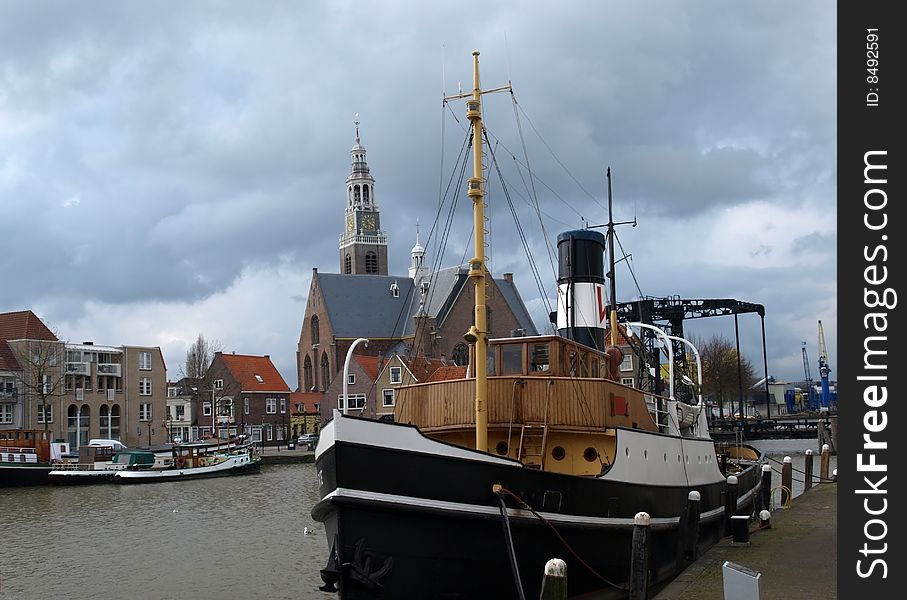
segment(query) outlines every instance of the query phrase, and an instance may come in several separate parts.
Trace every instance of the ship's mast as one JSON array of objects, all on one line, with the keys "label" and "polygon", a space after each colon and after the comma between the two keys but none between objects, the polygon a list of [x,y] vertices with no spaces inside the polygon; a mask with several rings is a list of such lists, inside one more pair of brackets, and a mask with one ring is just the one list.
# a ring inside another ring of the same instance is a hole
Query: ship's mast
[{"label": "ship's mast", "polygon": [[616,278],[615,269],[614,228],[611,183],[611,172],[609,166],[606,172],[607,179],[608,207],[607,242],[609,253],[609,266],[608,277],[610,280],[610,292],[609,296],[610,306],[609,322],[610,334],[610,342],[613,347],[618,345],[617,331],[616,290],[615,282]]}]

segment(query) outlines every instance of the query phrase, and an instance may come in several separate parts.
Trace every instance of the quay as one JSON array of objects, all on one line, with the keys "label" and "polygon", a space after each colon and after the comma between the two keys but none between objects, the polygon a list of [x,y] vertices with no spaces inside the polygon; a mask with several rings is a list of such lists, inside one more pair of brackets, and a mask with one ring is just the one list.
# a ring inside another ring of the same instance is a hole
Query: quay
[{"label": "quay", "polygon": [[262,457],[262,465],[311,463],[314,462],[314,452],[305,447],[298,446],[289,450],[285,444],[280,446],[260,446],[258,450]]},{"label": "quay", "polygon": [[760,573],[760,600],[829,600],[837,597],[837,484],[824,483],[812,487],[793,499],[791,507],[772,511],[769,529],[759,529],[759,522],[750,528],[749,545],[733,543],[729,536],[711,548],[654,596],[652,600],[724,600],[723,565],[727,560]]}]

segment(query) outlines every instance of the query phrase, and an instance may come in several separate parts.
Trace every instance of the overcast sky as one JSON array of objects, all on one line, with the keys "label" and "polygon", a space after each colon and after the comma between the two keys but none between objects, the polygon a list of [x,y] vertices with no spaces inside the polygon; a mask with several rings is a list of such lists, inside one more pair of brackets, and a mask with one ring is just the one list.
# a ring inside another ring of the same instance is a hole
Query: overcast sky
[{"label": "overcast sky", "polygon": [[[623,250],[633,256],[617,266],[619,301],[642,295],[737,299],[764,305],[769,373],[781,379],[802,380],[801,340],[807,342],[812,377],[817,378],[817,320],[823,320],[831,368],[836,369],[836,5],[822,1],[505,2],[479,4],[413,2],[54,2],[7,0],[0,5],[0,222],[2,229],[0,312],[32,309],[66,341],[161,346],[171,379],[179,376],[187,347],[200,332],[236,353],[269,354],[292,389],[296,386],[295,354],[313,267],[338,273],[338,245],[357,114],[389,247],[390,273],[405,275],[418,221],[429,262],[437,262],[439,233],[428,236],[463,137],[463,101],[443,107],[441,96],[472,88],[472,50],[481,51],[482,85],[488,89],[512,82],[517,110],[507,93],[485,96],[486,124],[549,298],[556,283],[546,250],[560,231],[607,222],[604,169],[611,165],[615,220],[639,223],[617,229]],[[496,276],[512,272],[540,328],[547,325],[545,312],[502,190],[490,187],[490,267]],[[469,257],[470,203],[461,192],[442,264],[449,266]],[[763,372],[759,316],[740,316],[741,351]],[[734,339],[734,317],[686,321],[688,335]],[[546,234],[529,206],[532,186],[538,199]]]}]

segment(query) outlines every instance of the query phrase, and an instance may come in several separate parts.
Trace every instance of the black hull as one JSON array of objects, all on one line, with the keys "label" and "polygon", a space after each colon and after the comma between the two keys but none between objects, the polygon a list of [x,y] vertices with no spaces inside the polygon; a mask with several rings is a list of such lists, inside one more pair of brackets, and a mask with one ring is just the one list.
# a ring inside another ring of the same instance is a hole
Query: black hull
[{"label": "black hull", "polygon": [[[509,497],[505,500],[525,598],[538,598],[545,562],[557,557],[566,561],[570,596],[586,598],[625,598],[630,564],[630,550],[634,515],[643,510],[652,517],[650,562],[651,586],[669,581],[685,565],[677,529],[691,490],[701,493],[699,551],[715,543],[724,532],[724,480],[699,486],[657,486],[555,474],[506,464],[416,452],[339,440],[320,452],[316,464],[322,483],[322,499],[311,512],[315,519],[325,524],[329,544],[336,553],[334,570],[341,599],[415,599],[518,598],[498,498],[491,489],[496,483],[513,492],[547,520],[546,524]],[[740,500],[736,514],[750,514],[760,482],[756,465],[738,475]]]},{"label": "black hull", "polygon": [[48,464],[29,464],[25,465],[7,464],[0,463],[0,488],[5,487],[15,487],[26,486],[47,485],[50,481],[49,474],[52,467]]}]

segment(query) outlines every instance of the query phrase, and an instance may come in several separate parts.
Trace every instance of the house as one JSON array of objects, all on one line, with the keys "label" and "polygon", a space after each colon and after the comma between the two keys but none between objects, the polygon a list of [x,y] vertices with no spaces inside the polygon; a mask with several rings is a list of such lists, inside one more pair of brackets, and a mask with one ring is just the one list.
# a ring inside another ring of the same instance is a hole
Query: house
[{"label": "house", "polygon": [[199,439],[197,420],[201,411],[199,390],[202,383],[201,378],[193,378],[185,377],[177,381],[167,383],[167,410],[166,415],[168,438],[168,442],[182,442],[195,441]]},{"label": "house", "polygon": [[[375,418],[393,419],[394,409],[396,405],[396,388],[402,385],[409,385],[427,381],[439,369],[449,366],[447,361],[423,357],[411,358],[394,353],[389,359],[384,362],[375,382],[376,398],[373,414],[365,415]],[[464,373],[465,375],[465,367],[460,367]]]},{"label": "house", "polygon": [[80,344],[61,341],[31,310],[0,314],[0,381],[9,401],[15,393],[16,402],[0,402],[0,422],[0,428],[48,429],[56,439],[64,439],[74,448],[87,444],[90,438],[116,439],[130,446],[159,444],[166,441],[166,367],[160,347],[138,346],[103,346],[87,341]]},{"label": "house", "polygon": [[335,408],[342,412],[374,418],[376,414],[376,392],[375,383],[378,375],[379,357],[367,355],[353,354],[349,364],[347,386],[348,402],[343,402],[344,384],[342,375],[334,378],[324,394],[325,401],[321,402],[321,415],[324,420],[331,419],[331,411]]},{"label": "house", "polygon": [[304,433],[313,433],[317,434],[320,430],[322,419],[319,411],[321,402],[323,398],[323,394],[310,392],[291,392],[289,397],[291,410],[290,422],[291,430],[291,440]]},{"label": "house", "polygon": [[250,436],[252,441],[264,444],[277,444],[290,438],[290,390],[268,355],[259,356],[217,352],[206,372],[200,391],[202,395],[202,413],[199,418],[199,436],[214,435],[218,437],[233,437],[241,433]]}]

